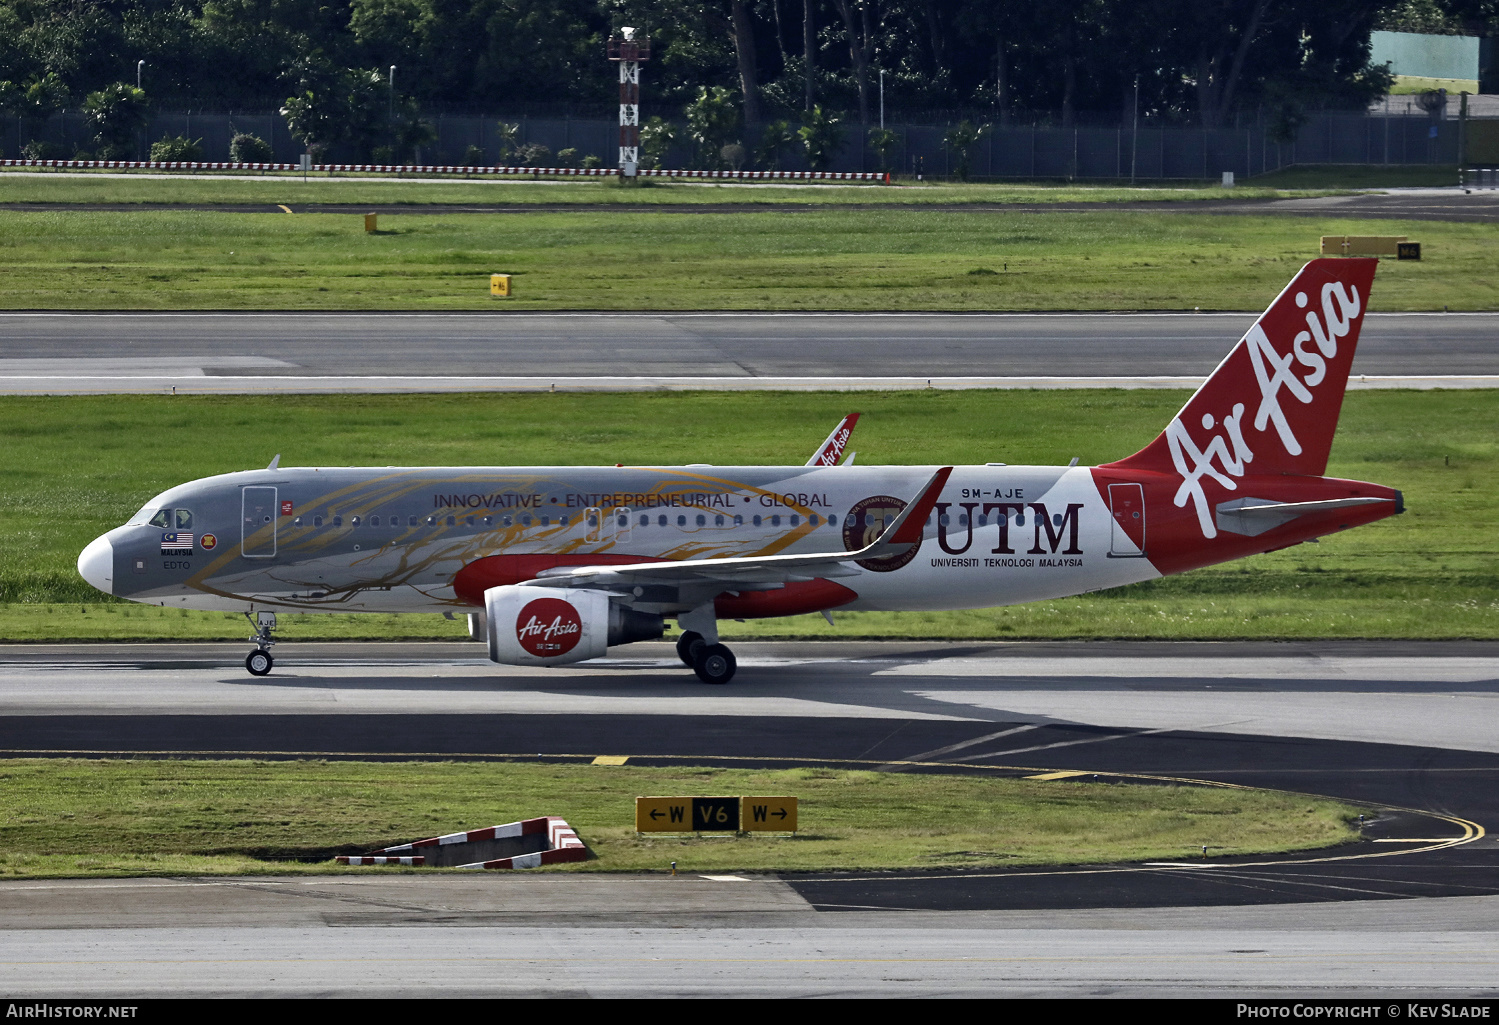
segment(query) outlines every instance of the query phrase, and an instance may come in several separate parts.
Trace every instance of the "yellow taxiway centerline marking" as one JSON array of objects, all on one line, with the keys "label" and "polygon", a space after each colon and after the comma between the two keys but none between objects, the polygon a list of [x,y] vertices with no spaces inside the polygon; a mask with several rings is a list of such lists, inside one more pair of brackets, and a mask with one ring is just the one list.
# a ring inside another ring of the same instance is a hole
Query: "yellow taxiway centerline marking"
[{"label": "yellow taxiway centerline marking", "polygon": [[601,755],[594,758],[591,763],[593,765],[616,766],[626,764],[629,756],[607,755]]},{"label": "yellow taxiway centerline marking", "polygon": [[1060,771],[1028,776],[1023,778],[1030,780],[1040,780],[1042,781],[1064,779],[1087,775],[1090,774],[1080,771]]}]

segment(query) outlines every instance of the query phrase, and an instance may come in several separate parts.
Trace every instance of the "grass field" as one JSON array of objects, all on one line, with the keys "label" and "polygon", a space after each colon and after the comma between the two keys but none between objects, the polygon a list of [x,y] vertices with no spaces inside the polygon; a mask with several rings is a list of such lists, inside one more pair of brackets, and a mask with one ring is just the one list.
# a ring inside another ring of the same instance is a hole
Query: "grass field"
[{"label": "grass field", "polygon": [[[376,310],[520,309],[971,310],[1263,309],[1302,263],[1316,255],[1322,234],[1403,234],[1424,242],[1425,261],[1385,261],[1369,306],[1378,311],[1499,309],[1499,276],[1492,225],[1114,211],[1018,213],[935,210],[844,210],[822,207],[798,212],[696,213],[559,212],[385,216],[379,234],[365,234],[361,217],[344,214],[244,214],[198,211],[104,212],[13,212],[0,219],[0,309],[175,309]],[[492,271],[515,274],[513,299],[493,300],[487,287]]]},{"label": "grass field", "polygon": [[1247,184],[1260,188],[1271,187],[1286,190],[1326,188],[1333,181],[1342,189],[1366,189],[1455,187],[1458,179],[1457,165],[1380,165],[1376,164],[1330,165],[1295,165],[1246,179]]},{"label": "grass field", "polygon": [[[672,205],[687,204],[782,205],[915,204],[920,205],[1079,202],[1242,200],[1325,194],[1348,172],[1335,168],[1308,170],[1295,185],[1256,181],[1228,191],[1208,182],[1062,184],[1055,181],[984,183],[902,181],[894,185],[845,185],[826,183],[793,185],[725,184],[645,179],[630,187],[609,179],[553,179],[545,180],[430,178],[396,181],[353,175],[303,177],[291,174],[158,177],[114,172],[16,173],[0,170],[0,209],[6,203],[285,203],[409,204],[414,205],[481,204]],[[1387,185],[1403,182],[1402,170],[1386,171]],[[1455,168],[1447,176],[1455,182]]]},{"label": "grass field", "polygon": [[[799,768],[780,771],[513,763],[436,763],[0,760],[6,813],[0,819],[0,877],[265,873],[351,871],[328,864],[334,853],[357,853],[415,839],[548,814],[564,816],[598,857],[557,871],[664,871],[675,860],[680,871],[861,869],[1044,865],[1200,857],[1203,844],[1212,856],[1318,848],[1356,839],[1350,821],[1360,809],[1328,801],[1266,791],[1201,787],[1128,785]],[[793,838],[637,838],[632,828],[635,795],[777,794],[799,797],[800,832]]]},{"label": "grass field", "polygon": [[[140,607],[103,598],[76,576],[75,556],[90,539],[123,521],[154,494],[184,480],[266,464],[278,450],[285,465],[392,465],[798,463],[842,413],[863,411],[856,438],[861,463],[1063,463],[1077,455],[1085,465],[1108,461],[1140,448],[1164,426],[1185,397],[1182,392],[1101,390],[826,394],[728,393],[389,396],[0,398],[0,433],[10,446],[0,477],[0,636],[11,640],[244,638],[240,617]],[[1499,481],[1499,396],[1488,391],[1363,392],[1348,395],[1328,473],[1400,487],[1408,513],[1307,545],[1163,580],[1072,599],[974,613],[842,613],[833,628],[816,616],[725,625],[727,637],[1180,638],[1499,637],[1499,514],[1492,501]],[[311,616],[283,617],[285,639],[459,637],[464,627],[435,616]]]}]

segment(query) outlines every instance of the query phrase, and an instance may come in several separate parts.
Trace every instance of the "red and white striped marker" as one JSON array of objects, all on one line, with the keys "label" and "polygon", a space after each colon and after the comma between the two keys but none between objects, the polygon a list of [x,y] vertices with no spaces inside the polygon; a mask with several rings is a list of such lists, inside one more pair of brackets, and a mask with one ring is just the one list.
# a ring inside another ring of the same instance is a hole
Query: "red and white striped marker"
[{"label": "red and white striped marker", "polygon": [[[503,165],[470,166],[450,165],[324,164],[313,164],[309,170],[316,172],[373,173],[405,173],[451,175],[539,175],[573,177],[601,177],[620,176],[619,168],[568,168]],[[289,163],[90,160],[0,159],[0,167],[45,167],[71,169],[116,169],[214,171],[228,170],[249,171],[299,171],[301,165]],[[639,176],[690,179],[741,180],[834,180],[890,183],[890,174],[874,172],[762,171],[727,171],[659,169],[640,169]]]},{"label": "red and white striped marker", "polygon": [[355,866],[397,864],[408,865],[424,865],[426,858],[416,851],[426,848],[546,833],[548,840],[548,850],[506,858],[457,866],[472,869],[508,869],[533,868],[542,865],[586,860],[588,854],[586,846],[566,821],[560,817],[549,816],[523,820],[472,831],[453,833],[386,848],[365,856],[337,856],[336,863]]}]

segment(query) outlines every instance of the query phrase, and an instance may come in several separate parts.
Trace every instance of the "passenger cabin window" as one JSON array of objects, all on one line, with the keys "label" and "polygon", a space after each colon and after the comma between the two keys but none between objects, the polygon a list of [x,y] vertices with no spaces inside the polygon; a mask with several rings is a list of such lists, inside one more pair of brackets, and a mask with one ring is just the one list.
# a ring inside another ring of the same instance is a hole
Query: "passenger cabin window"
[{"label": "passenger cabin window", "polygon": [[475,524],[475,516],[466,516],[465,519],[465,525],[472,528]]},{"label": "passenger cabin window", "polygon": [[665,527],[668,525],[668,517],[664,514],[658,514],[658,526]]},{"label": "passenger cabin window", "polygon": [[381,525],[381,517],[378,515],[373,515],[370,519],[370,525],[373,527],[377,527]]},{"label": "passenger cabin window", "polygon": [[456,520],[454,516],[448,516],[446,519],[446,526],[451,527],[456,525]]},{"label": "passenger cabin window", "polygon": [[335,515],[332,520],[332,527],[341,527],[343,523],[341,515]]},{"label": "passenger cabin window", "polygon": [[361,517],[355,516],[351,518],[351,526],[358,527],[361,523]]},{"label": "passenger cabin window", "polygon": [[302,527],[302,516],[298,516],[293,518],[293,527]]},{"label": "passenger cabin window", "polygon": [[191,510],[181,509],[176,509],[174,513],[175,527],[180,530],[187,530],[192,528],[193,522],[193,516]]},{"label": "passenger cabin window", "polygon": [[417,527],[419,524],[419,517],[415,515],[411,515],[408,519],[408,527]]},{"label": "passenger cabin window", "polygon": [[814,527],[819,526],[819,518],[817,514],[811,514],[809,517],[809,523]]},{"label": "passenger cabin window", "polygon": [[165,528],[169,526],[171,521],[171,510],[164,509],[156,513],[149,521],[149,525],[160,528]]},{"label": "passenger cabin window", "polygon": [[482,521],[484,527],[492,527],[495,519],[491,516],[485,516]]},{"label": "passenger cabin window", "polygon": [[324,521],[322,516],[318,515],[313,517],[313,523],[314,527],[319,527],[323,526]]}]

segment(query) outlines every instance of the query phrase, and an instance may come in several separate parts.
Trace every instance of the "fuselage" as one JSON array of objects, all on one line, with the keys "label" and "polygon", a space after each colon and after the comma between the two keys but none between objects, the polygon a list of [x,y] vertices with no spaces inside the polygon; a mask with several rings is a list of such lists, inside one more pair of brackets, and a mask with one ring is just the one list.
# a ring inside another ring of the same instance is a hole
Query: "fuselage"
[{"label": "fuselage", "polygon": [[[521,583],[552,567],[853,551],[870,543],[932,474],[932,466],[278,468],[213,476],[171,488],[91,546],[79,563],[92,583],[116,595],[148,604],[223,611],[369,612],[472,612],[488,587]],[[724,592],[718,599],[719,616],[745,618],[815,612],[823,609],[928,610],[1001,606],[1109,588],[1284,546],[1398,512],[1398,494],[1379,485],[1282,474],[1241,479],[1239,495],[1267,501],[1300,502],[1364,495],[1391,499],[1378,505],[1314,513],[1247,535],[1227,528],[1205,538],[1197,513],[1181,497],[1179,475],[1085,467],[994,465],[955,467],[924,527],[922,544],[901,556],[860,561],[829,577]],[[632,605],[669,616],[694,603],[669,591],[635,595]]]}]

